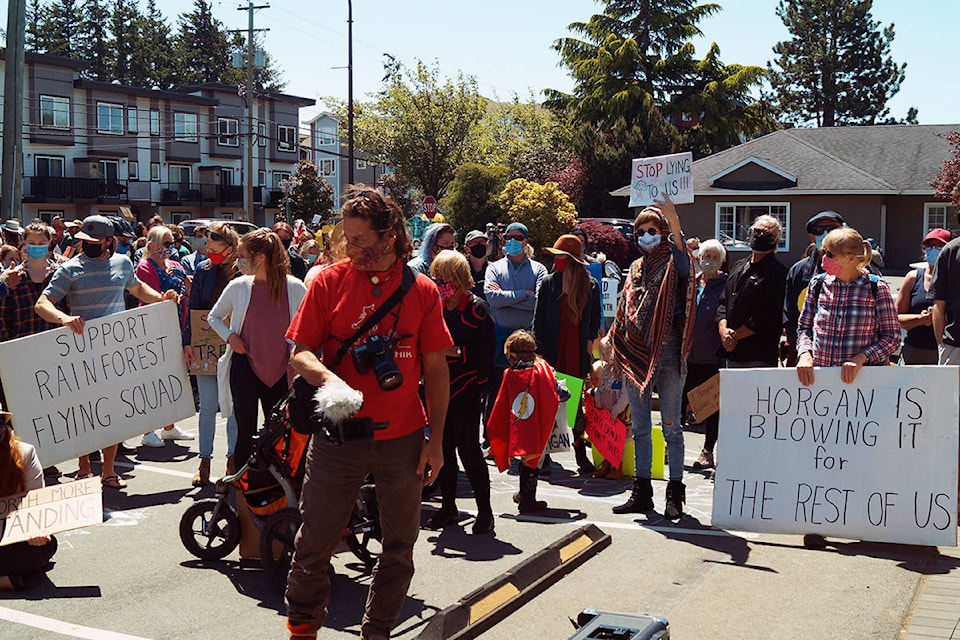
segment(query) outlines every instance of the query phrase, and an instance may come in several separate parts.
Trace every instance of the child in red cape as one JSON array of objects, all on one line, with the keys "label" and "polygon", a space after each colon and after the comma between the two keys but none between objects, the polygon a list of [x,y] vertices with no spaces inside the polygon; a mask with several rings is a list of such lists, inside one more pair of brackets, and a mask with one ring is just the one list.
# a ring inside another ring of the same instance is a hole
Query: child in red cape
[{"label": "child in red cape", "polygon": [[546,508],[546,502],[536,500],[536,493],[539,463],[554,424],[560,400],[555,375],[547,362],[536,355],[536,341],[530,333],[519,329],[511,334],[505,342],[504,351],[511,367],[506,371],[487,426],[487,431],[495,461],[501,473],[509,467],[511,457],[520,457],[520,491],[513,497],[521,514]]}]

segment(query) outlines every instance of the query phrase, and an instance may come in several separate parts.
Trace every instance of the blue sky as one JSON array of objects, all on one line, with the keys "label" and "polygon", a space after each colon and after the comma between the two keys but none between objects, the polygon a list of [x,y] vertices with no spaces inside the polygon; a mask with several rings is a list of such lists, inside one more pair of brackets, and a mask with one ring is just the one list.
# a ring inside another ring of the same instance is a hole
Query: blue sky
[{"label": "blue sky", "polygon": [[[390,53],[406,63],[436,60],[448,76],[461,71],[475,76],[484,95],[506,99],[517,93],[524,97],[545,87],[568,90],[573,86],[563,69],[557,67],[558,55],[549,48],[554,39],[565,35],[568,23],[587,19],[602,6],[591,0],[486,0],[479,2],[428,0],[354,0],[354,89],[358,99],[378,88],[382,74],[382,53]],[[884,25],[895,22],[894,60],[908,63],[905,83],[890,104],[893,116],[902,117],[910,106],[918,107],[920,123],[959,123],[960,83],[949,76],[957,27],[956,0],[874,0],[873,16]],[[346,99],[347,87],[346,71],[330,68],[346,65],[346,0],[269,0],[270,8],[256,12],[256,27],[267,27],[266,46],[284,71],[288,92],[307,97],[335,96]],[[723,10],[700,25],[706,36],[695,44],[702,53],[712,40],[720,45],[724,62],[764,65],[773,57],[771,47],[788,34],[775,13],[776,0],[720,0]],[[214,14],[230,28],[246,28],[246,11],[238,11],[239,2],[213,0]],[[176,15],[191,8],[194,0],[158,0],[158,5],[173,24]]]}]

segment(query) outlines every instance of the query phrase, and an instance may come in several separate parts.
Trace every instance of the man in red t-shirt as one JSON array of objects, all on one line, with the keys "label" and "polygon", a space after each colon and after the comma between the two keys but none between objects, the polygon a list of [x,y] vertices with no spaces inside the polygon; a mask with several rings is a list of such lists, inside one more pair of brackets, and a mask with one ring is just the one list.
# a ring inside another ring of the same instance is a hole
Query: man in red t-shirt
[{"label": "man in red t-shirt", "polygon": [[[291,638],[314,639],[325,618],[330,593],[329,560],[340,541],[366,473],[374,474],[383,534],[383,550],[373,576],[361,629],[361,638],[388,638],[405,598],[413,572],[412,552],[419,530],[421,487],[434,480],[443,464],[442,437],[449,396],[449,376],[444,351],[454,344],[443,320],[440,297],[434,282],[419,274],[399,304],[352,345],[362,346],[370,336],[393,338],[392,354],[403,380],[397,388],[384,392],[371,365],[361,374],[349,353],[337,364],[334,357],[343,342],[353,336],[400,285],[406,256],[413,249],[400,208],[389,198],[363,185],[349,191],[341,214],[348,258],[318,273],[286,334],[295,344],[292,367],[311,384],[319,386],[338,377],[364,395],[364,407],[355,415],[390,424],[375,433],[373,442],[350,442],[336,446],[317,436],[312,440],[300,506],[303,523],[295,539],[295,550],[285,597]],[[417,391],[422,372],[426,397],[426,415]],[[430,423],[430,439],[424,439],[424,425]]]}]

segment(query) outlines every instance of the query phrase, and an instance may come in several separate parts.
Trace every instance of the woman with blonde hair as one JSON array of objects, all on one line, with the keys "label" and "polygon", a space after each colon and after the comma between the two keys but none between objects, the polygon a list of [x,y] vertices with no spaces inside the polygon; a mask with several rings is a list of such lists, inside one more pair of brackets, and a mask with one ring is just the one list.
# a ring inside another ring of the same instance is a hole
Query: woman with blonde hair
[{"label": "woman with blonde hair", "polygon": [[[209,227],[207,237],[207,254],[204,260],[196,265],[188,306],[190,311],[200,310],[209,311],[231,281],[239,275],[236,267],[239,236],[231,226],[222,222],[216,222]],[[199,468],[192,480],[192,486],[202,486],[210,482],[210,470],[216,426],[216,415],[219,407],[217,381],[216,376],[199,372],[196,378],[199,397],[199,417],[198,422],[200,458]],[[233,472],[232,458],[237,437],[237,424],[234,416],[229,416],[226,423],[227,441],[227,473]],[[190,367],[196,358],[191,345],[191,333],[190,316],[188,313],[182,340],[186,362]]]},{"label": "woman with blonde hair", "polygon": [[237,438],[234,453],[238,466],[246,462],[258,420],[258,400],[265,415],[288,391],[287,368],[291,349],[284,336],[307,290],[302,282],[290,274],[288,253],[277,234],[264,228],[241,236],[237,251],[237,269],[243,275],[229,282],[208,315],[209,324],[227,344],[227,349],[218,362],[219,407],[223,416],[236,416]]},{"label": "woman with blonde hair", "polygon": [[450,374],[450,398],[443,436],[444,465],[438,473],[443,506],[426,522],[428,527],[438,529],[459,520],[456,498],[458,470],[457,453],[474,493],[478,511],[472,530],[475,535],[494,531],[494,522],[490,499],[490,479],[480,446],[480,416],[483,395],[493,363],[494,329],[486,303],[471,292],[474,283],[466,257],[454,250],[442,250],[432,261],[430,271],[437,284],[443,305],[444,320],[455,344],[445,352]]}]

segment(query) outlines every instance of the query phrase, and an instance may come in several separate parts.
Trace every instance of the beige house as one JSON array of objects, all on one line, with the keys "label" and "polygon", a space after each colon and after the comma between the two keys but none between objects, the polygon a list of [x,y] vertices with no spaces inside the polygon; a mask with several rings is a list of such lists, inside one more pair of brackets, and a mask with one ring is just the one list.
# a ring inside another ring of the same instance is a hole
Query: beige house
[{"label": "beige house", "polygon": [[[884,250],[886,269],[893,273],[908,269],[909,263],[922,259],[919,244],[929,228],[945,227],[957,233],[956,207],[934,198],[930,183],[951,151],[945,136],[960,129],[960,125],[898,125],[781,130],[694,162],[695,203],[678,207],[686,236],[721,239],[735,260],[747,254],[746,231],[753,219],[762,214],[776,215],[787,230],[780,247],[782,262],[789,265],[801,258],[810,241],[804,227],[808,219],[824,209],[837,211],[866,238],[874,238]],[[629,195],[629,185],[612,195]]]}]

